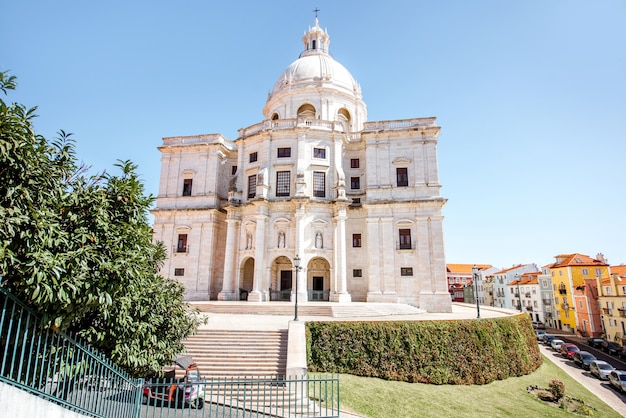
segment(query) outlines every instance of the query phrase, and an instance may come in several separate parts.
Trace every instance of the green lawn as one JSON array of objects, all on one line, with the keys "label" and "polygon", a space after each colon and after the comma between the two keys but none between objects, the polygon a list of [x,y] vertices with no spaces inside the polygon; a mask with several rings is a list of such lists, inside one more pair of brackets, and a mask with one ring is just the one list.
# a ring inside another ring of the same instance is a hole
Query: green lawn
[{"label": "green lawn", "polygon": [[595,409],[593,417],[620,417],[620,415],[551,362],[544,357],[544,361],[538,370],[527,376],[511,378],[481,386],[432,385],[391,381],[347,375],[340,375],[341,409],[372,418],[433,417],[449,418],[466,417],[564,417],[573,415],[536,399],[526,391],[527,386],[536,385],[547,387],[550,380],[556,378],[564,381],[566,395],[580,399]]}]

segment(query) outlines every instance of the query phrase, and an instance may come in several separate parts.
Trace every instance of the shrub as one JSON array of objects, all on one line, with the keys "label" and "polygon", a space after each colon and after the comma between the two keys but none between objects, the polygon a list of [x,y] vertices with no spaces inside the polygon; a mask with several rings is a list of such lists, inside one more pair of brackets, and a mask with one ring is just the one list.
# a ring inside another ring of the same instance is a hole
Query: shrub
[{"label": "shrub", "polygon": [[530,319],[526,314],[510,317],[470,320],[444,321],[307,322],[307,358],[309,371],[341,373],[392,380],[438,384],[484,384],[514,376],[529,374],[540,366],[542,361]]},{"label": "shrub", "polygon": [[561,380],[557,379],[554,379],[549,382],[549,389],[550,391],[553,395],[556,401],[560,400],[561,399],[565,396],[565,388],[564,384]]}]

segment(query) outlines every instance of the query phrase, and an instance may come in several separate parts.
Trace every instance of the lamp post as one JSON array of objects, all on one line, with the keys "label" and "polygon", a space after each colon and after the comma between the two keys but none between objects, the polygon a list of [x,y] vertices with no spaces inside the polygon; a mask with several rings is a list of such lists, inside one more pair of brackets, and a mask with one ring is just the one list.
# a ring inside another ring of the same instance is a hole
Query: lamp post
[{"label": "lamp post", "polygon": [[295,276],[296,274],[295,281],[296,281],[295,288],[295,304],[294,321],[298,321],[298,273],[300,269],[300,264],[301,260],[299,256],[300,255],[296,255],[293,260],[295,268]]},{"label": "lamp post", "polygon": [[521,296],[519,284],[519,274],[516,274],[515,276],[517,287],[517,292],[519,307],[520,312],[522,312]]},{"label": "lamp post", "polygon": [[475,286],[475,295],[477,311],[477,318],[480,318],[480,311],[478,293],[478,269],[476,265],[475,264],[472,268],[472,274]]}]

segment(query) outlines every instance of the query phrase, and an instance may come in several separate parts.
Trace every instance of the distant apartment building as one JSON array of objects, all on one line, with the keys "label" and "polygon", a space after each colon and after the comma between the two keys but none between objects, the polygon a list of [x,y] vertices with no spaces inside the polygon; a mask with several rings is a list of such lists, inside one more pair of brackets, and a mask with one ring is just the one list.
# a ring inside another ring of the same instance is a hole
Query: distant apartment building
[{"label": "distant apartment building", "polygon": [[518,280],[521,274],[540,271],[534,262],[530,264],[521,264],[493,273],[493,290],[494,304],[493,306],[502,308],[515,309],[519,308],[513,303],[515,290],[508,285],[514,280]]},{"label": "distant apartment building", "polygon": [[542,274],[538,276],[539,288],[540,288],[544,322],[547,327],[552,328],[556,328],[557,324],[556,319],[556,311],[554,305],[554,294],[549,266],[544,266],[542,269]]},{"label": "distant apartment building", "polygon": [[574,293],[577,287],[583,287],[586,279],[600,278],[600,280],[609,276],[609,267],[600,253],[595,259],[583,254],[573,253],[575,254],[562,254],[555,256],[555,262],[548,266],[550,272],[554,294],[554,303],[556,314],[556,319],[555,328],[573,333],[579,329],[578,317],[576,313],[576,305],[574,302]]},{"label": "distant apartment building", "polygon": [[606,339],[617,343],[621,345],[626,345],[626,266],[623,265],[619,266],[610,266],[610,274],[602,278],[597,277],[599,306],[601,309],[601,317]]},{"label": "distant apartment building", "polygon": [[585,337],[600,337],[603,333],[601,318],[601,312],[599,306],[599,299],[597,279],[585,279],[582,286],[576,286],[573,293],[575,311],[577,316],[578,324],[577,333]]},{"label": "distant apartment building", "polygon": [[538,277],[542,272],[536,271],[521,274],[509,284],[509,293],[513,295],[512,302],[515,308],[528,314],[533,321],[544,322],[544,317],[541,299],[541,292]]},{"label": "distant apartment building", "polygon": [[[475,293],[478,294],[479,304],[485,304],[485,298],[484,281],[485,275],[497,269],[488,264],[446,264],[446,268],[448,284],[448,288],[452,298],[452,301],[472,303],[475,303]],[[473,270],[476,266],[478,276],[477,280],[478,292],[475,288],[470,290],[465,288],[474,287]]]}]

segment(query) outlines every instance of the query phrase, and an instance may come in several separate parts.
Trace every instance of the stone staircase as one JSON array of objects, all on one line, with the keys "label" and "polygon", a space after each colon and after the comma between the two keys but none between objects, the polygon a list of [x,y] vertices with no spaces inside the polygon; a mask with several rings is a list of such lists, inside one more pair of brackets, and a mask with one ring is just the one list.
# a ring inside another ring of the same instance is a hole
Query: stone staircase
[{"label": "stone staircase", "polygon": [[202,374],[208,379],[219,377],[268,376],[285,375],[287,358],[287,330],[267,331],[223,330],[200,330],[197,335],[188,338],[184,343],[187,349],[187,355],[192,356],[198,365]]}]

